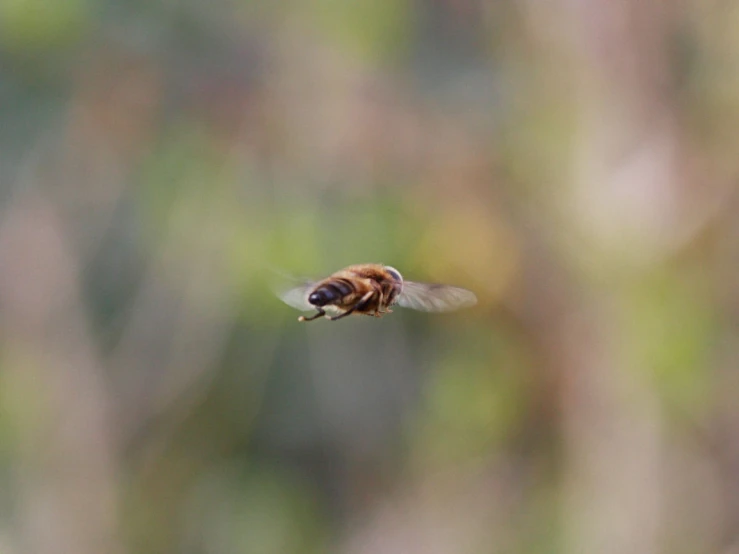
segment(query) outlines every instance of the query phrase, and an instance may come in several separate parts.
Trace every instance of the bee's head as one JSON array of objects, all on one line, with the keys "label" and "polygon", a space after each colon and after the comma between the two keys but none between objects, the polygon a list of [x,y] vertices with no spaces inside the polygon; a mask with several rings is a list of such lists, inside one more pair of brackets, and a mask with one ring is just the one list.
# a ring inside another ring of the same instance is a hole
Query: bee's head
[{"label": "bee's head", "polygon": [[387,301],[389,306],[394,305],[403,289],[403,279],[401,274],[396,269],[391,266],[384,266],[384,270],[392,277],[394,283],[390,288],[388,295]]},{"label": "bee's head", "polygon": [[402,284],[403,280],[402,276],[398,270],[391,266],[384,266],[384,268],[392,277],[395,281]]}]

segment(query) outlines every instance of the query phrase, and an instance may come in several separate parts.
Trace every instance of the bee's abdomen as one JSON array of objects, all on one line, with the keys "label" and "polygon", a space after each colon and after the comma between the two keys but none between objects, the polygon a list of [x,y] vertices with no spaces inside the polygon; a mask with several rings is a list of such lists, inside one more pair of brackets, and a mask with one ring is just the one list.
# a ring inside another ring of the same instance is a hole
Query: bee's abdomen
[{"label": "bee's abdomen", "polygon": [[309,296],[308,300],[312,305],[320,307],[334,303],[346,296],[354,292],[354,287],[347,281],[340,279],[336,279],[318,286]]}]

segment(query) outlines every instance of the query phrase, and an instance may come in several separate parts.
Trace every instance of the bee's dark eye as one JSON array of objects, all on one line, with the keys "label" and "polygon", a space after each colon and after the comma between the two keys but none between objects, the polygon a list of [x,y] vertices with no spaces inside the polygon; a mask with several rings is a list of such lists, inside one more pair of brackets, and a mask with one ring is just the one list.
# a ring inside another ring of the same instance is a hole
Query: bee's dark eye
[{"label": "bee's dark eye", "polygon": [[400,282],[404,281],[401,275],[395,268],[388,266],[384,267],[388,272],[396,281]]}]

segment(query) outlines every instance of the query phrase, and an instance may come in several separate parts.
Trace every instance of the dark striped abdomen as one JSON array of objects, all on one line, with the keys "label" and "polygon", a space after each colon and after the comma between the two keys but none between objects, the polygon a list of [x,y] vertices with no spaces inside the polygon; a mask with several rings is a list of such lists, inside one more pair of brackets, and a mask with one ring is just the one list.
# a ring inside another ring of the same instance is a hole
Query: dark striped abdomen
[{"label": "dark striped abdomen", "polygon": [[355,292],[355,288],[348,280],[342,279],[332,279],[315,288],[308,298],[308,300],[313,306],[322,307],[331,304],[339,303],[341,299]]}]

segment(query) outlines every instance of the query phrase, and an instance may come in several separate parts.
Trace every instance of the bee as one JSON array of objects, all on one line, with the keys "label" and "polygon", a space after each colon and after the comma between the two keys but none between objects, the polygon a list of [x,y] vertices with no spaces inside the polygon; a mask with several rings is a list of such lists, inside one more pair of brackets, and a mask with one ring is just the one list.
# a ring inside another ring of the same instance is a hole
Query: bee
[{"label": "bee", "polygon": [[300,316],[299,321],[311,321],[324,316],[332,322],[353,314],[360,314],[379,317],[392,312],[391,307],[395,305],[426,312],[439,312],[450,311],[474,305],[477,301],[475,294],[468,290],[453,286],[405,281],[398,270],[390,266],[379,264],[358,264],[349,266],[320,281],[307,283],[294,287],[279,295],[285,303],[299,310],[306,311],[316,309],[316,313],[308,317]]}]

